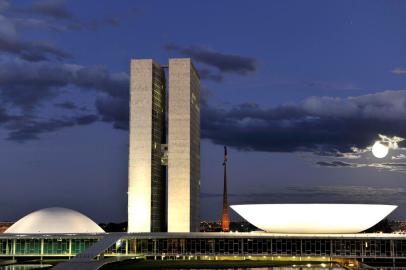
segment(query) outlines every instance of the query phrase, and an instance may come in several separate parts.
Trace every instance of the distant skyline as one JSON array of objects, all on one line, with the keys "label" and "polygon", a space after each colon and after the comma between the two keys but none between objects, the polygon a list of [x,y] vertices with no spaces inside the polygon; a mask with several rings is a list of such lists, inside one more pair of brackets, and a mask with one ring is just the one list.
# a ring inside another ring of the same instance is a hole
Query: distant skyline
[{"label": "distant skyline", "polygon": [[[131,58],[152,58],[164,65],[169,57],[192,57],[202,79],[201,128],[201,209],[202,219],[221,219],[222,206],[223,170],[223,146],[228,145],[228,183],[229,203],[287,203],[292,202],[379,203],[396,204],[400,206],[391,217],[406,219],[406,23],[406,2],[402,1],[228,1],[116,1],[98,0],[76,1],[53,0],[15,1],[0,0],[0,164],[1,196],[0,221],[15,220],[30,212],[44,207],[59,206],[78,210],[99,222],[124,221],[127,217],[128,120],[129,68]],[[384,140],[393,146],[385,160],[373,157],[369,147],[377,140]],[[237,215],[230,209],[232,221]]]}]

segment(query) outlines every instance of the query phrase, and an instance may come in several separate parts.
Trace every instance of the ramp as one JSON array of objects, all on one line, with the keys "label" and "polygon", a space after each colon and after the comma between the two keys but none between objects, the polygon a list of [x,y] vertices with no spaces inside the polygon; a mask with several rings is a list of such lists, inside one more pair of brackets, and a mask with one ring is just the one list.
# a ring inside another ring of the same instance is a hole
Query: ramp
[{"label": "ramp", "polygon": [[92,260],[102,253],[113,245],[127,233],[112,233],[110,234],[106,234],[104,237],[84,251],[84,252],[77,255],[67,262],[61,263],[50,269],[55,270],[94,270],[99,268],[105,264],[120,260],[120,258],[113,258],[103,259],[96,261]]}]

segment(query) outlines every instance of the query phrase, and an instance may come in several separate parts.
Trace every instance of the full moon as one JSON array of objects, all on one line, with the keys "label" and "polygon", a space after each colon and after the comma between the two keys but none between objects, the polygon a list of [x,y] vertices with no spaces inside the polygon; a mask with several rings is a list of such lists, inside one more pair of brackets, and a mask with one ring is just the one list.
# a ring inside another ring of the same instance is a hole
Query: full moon
[{"label": "full moon", "polygon": [[382,142],[376,141],[374,145],[372,147],[372,151],[373,155],[377,158],[384,158],[388,153],[388,147],[381,143]]}]

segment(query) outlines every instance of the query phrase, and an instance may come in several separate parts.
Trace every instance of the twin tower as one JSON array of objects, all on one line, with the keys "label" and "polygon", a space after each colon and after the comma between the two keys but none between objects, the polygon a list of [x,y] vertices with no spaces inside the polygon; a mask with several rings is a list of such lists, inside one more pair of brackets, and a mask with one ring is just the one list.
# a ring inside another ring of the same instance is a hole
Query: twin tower
[{"label": "twin tower", "polygon": [[[185,232],[198,231],[199,226],[200,186],[200,78],[189,57],[179,59],[169,59],[169,66],[162,66],[150,59],[135,59],[131,61],[130,110],[129,169],[128,198],[128,232]],[[169,80],[169,87],[167,87],[167,76]]]}]

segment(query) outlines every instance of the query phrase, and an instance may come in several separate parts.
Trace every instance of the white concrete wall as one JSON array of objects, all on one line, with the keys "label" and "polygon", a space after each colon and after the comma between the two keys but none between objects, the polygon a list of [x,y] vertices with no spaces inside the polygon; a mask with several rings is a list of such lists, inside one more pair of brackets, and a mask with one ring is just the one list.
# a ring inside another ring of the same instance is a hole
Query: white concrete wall
[{"label": "white concrete wall", "polygon": [[[198,219],[200,186],[200,157],[197,163],[195,156],[200,156],[200,119],[196,120],[196,114],[192,115],[192,110],[196,110],[196,106],[199,106],[199,91],[198,87],[192,87],[191,78],[193,75],[198,82],[197,76],[194,72],[190,59],[170,59],[169,64],[169,78],[168,131],[168,232],[188,232],[197,230],[196,219]],[[192,136],[198,134],[198,138],[193,142]],[[192,91],[194,94],[192,99]]]},{"label": "white concrete wall", "polygon": [[151,228],[151,160],[152,138],[152,80],[153,62],[151,59],[139,60],[131,60],[130,108],[129,162],[128,203],[128,232],[150,232]]}]

